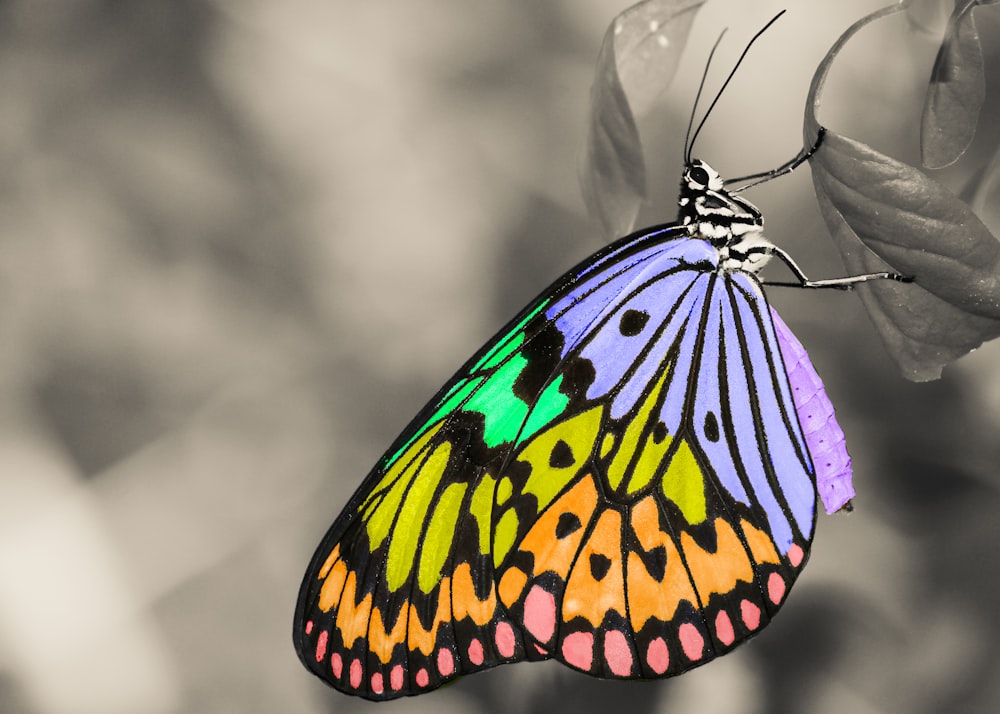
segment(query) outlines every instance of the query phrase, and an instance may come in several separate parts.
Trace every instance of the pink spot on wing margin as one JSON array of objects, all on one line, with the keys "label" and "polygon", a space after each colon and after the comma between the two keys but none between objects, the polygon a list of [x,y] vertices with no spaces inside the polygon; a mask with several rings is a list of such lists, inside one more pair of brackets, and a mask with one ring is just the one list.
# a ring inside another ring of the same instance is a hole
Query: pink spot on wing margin
[{"label": "pink spot on wing margin", "polygon": [[669,650],[665,641],[660,637],[655,637],[649,644],[647,648],[646,659],[648,666],[657,674],[661,675],[666,672],[669,667]]},{"label": "pink spot on wing margin", "polygon": [[789,382],[792,388],[792,396],[802,429],[804,438],[816,471],[816,483],[817,491],[828,514],[834,513],[846,505],[855,495],[852,480],[851,459],[847,451],[844,434],[836,419],[833,406],[826,394],[824,387],[804,348],[772,307],[771,314]]},{"label": "pink spot on wing margin", "polygon": [[405,673],[402,665],[397,664],[392,669],[390,673],[390,686],[393,691],[399,691],[404,686],[404,677]]},{"label": "pink spot on wing margin", "polygon": [[735,639],[735,634],[733,626],[728,614],[725,610],[720,610],[717,615],[715,623],[716,635],[720,642],[727,646],[731,645]]},{"label": "pink spot on wing margin", "polygon": [[561,650],[564,661],[572,666],[585,671],[590,671],[593,665],[594,647],[594,638],[592,633],[586,632],[576,632],[568,635],[563,639]]},{"label": "pink spot on wing margin", "polygon": [[553,595],[536,584],[529,592],[524,602],[524,625],[528,632],[540,643],[549,644],[555,632],[556,611],[555,600]]},{"label": "pink spot on wing margin", "polygon": [[328,631],[324,630],[318,635],[316,646],[315,657],[317,662],[322,662],[326,655],[328,640]]},{"label": "pink spot on wing margin", "polygon": [[418,686],[422,688],[427,687],[429,683],[429,672],[424,668],[420,668],[417,672],[415,676],[415,681]]},{"label": "pink spot on wing margin", "polygon": [[760,624],[761,609],[755,604],[745,599],[743,599],[740,606],[742,619],[747,628],[752,631],[757,629]]},{"label": "pink spot on wing margin", "polygon": [[701,659],[704,653],[704,639],[702,635],[694,625],[690,623],[684,623],[679,627],[678,634],[684,652],[688,659],[693,662]]},{"label": "pink spot on wing margin", "polygon": [[604,636],[604,657],[610,671],[617,676],[626,677],[632,673],[633,659],[632,650],[624,634],[620,630],[612,629],[606,632]]},{"label": "pink spot on wing margin", "polygon": [[448,677],[455,673],[455,657],[447,647],[443,647],[438,650],[438,671],[442,677]]},{"label": "pink spot on wing margin", "polygon": [[484,660],[484,650],[482,642],[478,638],[474,638],[470,643],[467,651],[470,662],[477,666],[482,664]]},{"label": "pink spot on wing margin", "polygon": [[517,639],[514,635],[514,628],[510,626],[510,623],[502,620],[497,623],[497,627],[493,635],[493,642],[497,647],[497,652],[499,652],[501,657],[508,659],[514,656],[514,649],[517,644]]},{"label": "pink spot on wing margin", "polygon": [[769,577],[767,585],[768,595],[773,604],[780,604],[786,592],[786,584],[783,578],[776,572],[772,572]]},{"label": "pink spot on wing margin", "polygon": [[515,653],[516,639],[512,626],[507,621],[499,621],[495,627],[494,641],[498,651],[501,656],[508,659],[513,657]]},{"label": "pink spot on wing margin", "polygon": [[454,656],[450,649],[443,648],[438,651],[437,664],[437,669],[442,676],[447,677],[454,673],[455,669],[455,665]]}]

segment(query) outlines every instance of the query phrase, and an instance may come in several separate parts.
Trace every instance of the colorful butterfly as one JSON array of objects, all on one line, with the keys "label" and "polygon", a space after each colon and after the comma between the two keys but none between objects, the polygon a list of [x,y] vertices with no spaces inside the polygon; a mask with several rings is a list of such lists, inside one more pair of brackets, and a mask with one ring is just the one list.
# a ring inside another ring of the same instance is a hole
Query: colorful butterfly
[{"label": "colorful butterfly", "polygon": [[[642,679],[672,676],[712,660],[759,632],[775,615],[807,560],[815,523],[817,487],[828,512],[840,509],[852,496],[850,460],[833,409],[804,349],[768,304],[756,273],[771,256],[787,263],[801,287],[841,287],[890,274],[810,282],[784,252],[763,238],[761,213],[706,164],[689,156],[681,181],[680,222],[644,229],[609,245],[561,277],[462,367],[401,435],[358,489],[321,543],[307,570],[297,603],[293,637],[300,659],[314,674],[343,692],[378,701],[426,692],[458,676],[510,662],[553,658],[598,678]],[[814,147],[763,179],[789,171],[810,156]]]}]

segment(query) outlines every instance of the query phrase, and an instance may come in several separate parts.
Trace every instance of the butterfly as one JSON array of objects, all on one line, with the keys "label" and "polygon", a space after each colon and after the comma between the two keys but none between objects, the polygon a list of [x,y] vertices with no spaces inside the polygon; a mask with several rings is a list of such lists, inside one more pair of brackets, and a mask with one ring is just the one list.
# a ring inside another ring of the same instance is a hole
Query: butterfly
[{"label": "butterfly", "polygon": [[[677,222],[640,230],[603,248],[558,279],[469,360],[414,419],[366,478],[322,540],[305,574],[295,611],[293,640],[300,659],[311,672],[342,692],[378,701],[429,691],[454,678],[505,663],[554,658],[574,669],[602,678],[649,679],[675,675],[716,658],[761,631],[777,613],[808,558],[815,526],[817,490],[830,513],[848,504],[853,494],[850,458],[830,401],[803,347],[768,303],[758,273],[771,257],[786,263],[800,287],[847,287],[859,281],[901,277],[888,273],[810,282],[785,252],[763,238],[761,212],[686,149]],[[746,179],[773,179],[807,160],[818,144],[778,169]]]}]

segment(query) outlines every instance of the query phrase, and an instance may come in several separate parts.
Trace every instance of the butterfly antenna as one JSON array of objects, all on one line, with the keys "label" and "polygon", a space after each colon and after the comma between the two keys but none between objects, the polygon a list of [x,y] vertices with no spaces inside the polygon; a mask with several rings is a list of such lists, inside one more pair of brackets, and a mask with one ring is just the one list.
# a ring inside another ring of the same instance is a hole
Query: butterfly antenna
[{"label": "butterfly antenna", "polygon": [[728,28],[724,28],[721,32],[710,51],[706,63],[695,98],[686,132],[684,146],[684,156],[686,164],[691,162],[691,149],[692,145],[689,141],[697,109],[706,81],[709,69],[714,55]]},{"label": "butterfly antenna", "polygon": [[687,150],[686,160],[690,161],[690,153],[696,140],[702,128],[722,95],[751,48],[757,39],[787,11],[783,10],[776,15],[760,30],[752,37],[745,48],[728,76],[722,85],[697,127],[691,140],[691,143]]}]

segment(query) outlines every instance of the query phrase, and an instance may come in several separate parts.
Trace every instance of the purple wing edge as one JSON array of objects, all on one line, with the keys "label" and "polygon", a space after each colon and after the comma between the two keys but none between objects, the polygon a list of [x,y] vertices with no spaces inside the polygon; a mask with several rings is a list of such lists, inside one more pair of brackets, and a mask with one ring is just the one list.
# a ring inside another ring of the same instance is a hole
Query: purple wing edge
[{"label": "purple wing edge", "polygon": [[827,513],[832,514],[842,509],[855,495],[852,479],[851,459],[846,449],[845,436],[836,418],[833,406],[828,397],[822,382],[811,362],[805,349],[772,307],[771,313],[779,346],[792,392],[792,396],[805,441],[815,467],[817,491]]}]

